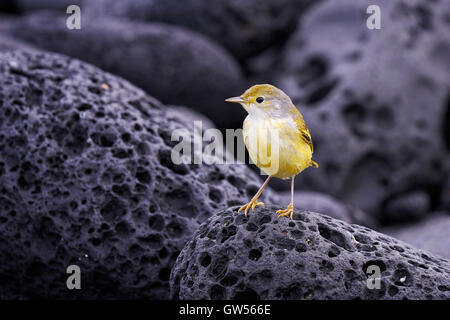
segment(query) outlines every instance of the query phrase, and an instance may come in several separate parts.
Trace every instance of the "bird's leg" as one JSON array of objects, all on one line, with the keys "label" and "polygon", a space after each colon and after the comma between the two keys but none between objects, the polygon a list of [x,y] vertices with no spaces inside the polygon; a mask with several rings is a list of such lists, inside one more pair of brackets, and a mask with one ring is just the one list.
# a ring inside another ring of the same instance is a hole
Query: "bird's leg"
[{"label": "bird's leg", "polygon": [[291,180],[291,200],[287,208],[283,210],[279,210],[275,213],[279,213],[281,214],[277,217],[289,216],[291,220],[293,219],[294,205],[294,177],[292,177]]},{"label": "bird's leg", "polygon": [[270,180],[272,176],[268,176],[268,177],[258,191],[250,201],[250,202],[242,206],[238,211],[239,212],[243,210],[244,210],[246,218],[249,210],[251,207],[252,211],[253,211],[256,206],[264,206],[264,203],[262,202],[258,202],[258,199],[264,189]]}]

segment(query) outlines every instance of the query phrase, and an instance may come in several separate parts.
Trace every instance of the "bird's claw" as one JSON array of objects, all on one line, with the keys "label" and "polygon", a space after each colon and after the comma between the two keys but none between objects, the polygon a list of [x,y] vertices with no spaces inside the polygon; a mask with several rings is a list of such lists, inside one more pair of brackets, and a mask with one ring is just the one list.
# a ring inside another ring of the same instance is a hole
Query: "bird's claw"
[{"label": "bird's claw", "polygon": [[279,214],[278,218],[286,216],[289,216],[291,221],[293,219],[293,215],[294,209],[292,202],[291,205],[290,203],[286,209],[281,209],[276,211],[277,214]]},{"label": "bird's claw", "polygon": [[248,213],[248,212],[250,208],[251,208],[253,212],[256,206],[264,206],[264,203],[262,202],[258,202],[258,199],[252,199],[250,202],[242,206],[238,211],[239,212],[243,210],[244,210],[245,216],[246,218]]}]

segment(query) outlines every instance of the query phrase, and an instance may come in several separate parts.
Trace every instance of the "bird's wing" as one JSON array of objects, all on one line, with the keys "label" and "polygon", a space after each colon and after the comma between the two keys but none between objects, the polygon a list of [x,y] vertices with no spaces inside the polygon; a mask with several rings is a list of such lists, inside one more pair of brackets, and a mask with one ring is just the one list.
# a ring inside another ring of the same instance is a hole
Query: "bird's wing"
[{"label": "bird's wing", "polygon": [[297,109],[298,115],[297,113],[294,119],[295,122],[299,131],[299,133],[303,141],[308,144],[312,152],[314,151],[313,144],[312,142],[310,133],[302,116]]}]

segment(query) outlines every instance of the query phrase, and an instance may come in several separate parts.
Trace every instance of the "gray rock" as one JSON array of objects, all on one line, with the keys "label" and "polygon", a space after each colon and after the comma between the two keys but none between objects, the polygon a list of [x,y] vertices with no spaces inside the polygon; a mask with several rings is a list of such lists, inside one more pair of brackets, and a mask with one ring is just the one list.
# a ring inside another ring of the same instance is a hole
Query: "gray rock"
[{"label": "gray rock", "polygon": [[[159,102],[125,81],[88,64],[57,54],[14,51],[0,54],[0,262],[0,283],[2,298],[21,296],[29,298],[167,298],[169,293],[169,275],[176,257],[198,226],[216,210],[245,202],[255,193],[261,183],[259,177],[243,165],[174,164],[171,160],[171,151],[174,144],[170,137],[174,129],[188,128],[183,122],[167,118],[164,108]],[[73,264],[80,266],[82,273],[82,290],[66,290],[66,268]],[[264,196],[269,203],[275,198],[268,189]]]},{"label": "gray rock", "polygon": [[381,219],[387,224],[395,223],[410,222],[423,218],[431,209],[431,200],[429,196],[426,192],[418,190],[397,195],[392,198],[387,200]]},{"label": "gray rock", "polygon": [[416,247],[450,259],[450,239],[449,235],[450,229],[450,217],[449,212],[440,212],[431,215],[430,217],[425,220],[411,224],[386,228],[382,231],[387,234],[410,244]]},{"label": "gray rock", "polygon": [[295,27],[299,14],[314,1],[308,0],[281,0],[277,1],[259,0],[242,1],[238,0],[220,0],[212,2],[203,0],[187,0],[181,5],[175,1],[157,0],[98,0],[86,2],[86,12],[96,15],[109,15],[147,21],[157,21],[179,25],[204,34],[217,41],[239,58],[244,58],[258,53],[269,46],[283,42]]},{"label": "gray rock", "polygon": [[[348,223],[352,224],[354,223],[373,228],[377,225],[373,218],[358,208],[343,204],[333,197],[329,195],[318,192],[310,191],[296,191],[294,194],[294,207],[301,210],[311,211],[327,215],[333,218],[342,220]],[[290,191],[280,192],[278,194],[283,205],[289,204],[290,200]]]},{"label": "gray rock", "polygon": [[[450,261],[410,246],[398,240],[358,225],[350,225],[342,221],[312,212],[296,211],[293,222],[286,218],[278,219],[274,212],[278,207],[259,208],[247,218],[234,207],[217,213],[200,226],[180,254],[172,271],[171,278],[171,297],[177,299],[378,299],[450,299]],[[366,270],[371,265],[380,269],[380,289],[368,289]]]},{"label": "gray rock", "polygon": [[370,213],[380,213],[382,203],[390,196],[410,190],[426,188],[440,188],[450,163],[448,159],[449,144],[445,145],[445,133],[450,125],[448,117],[442,117],[448,108],[450,75],[447,71],[450,67],[450,33],[444,16],[449,10],[449,1],[378,1],[377,5],[381,6],[382,22],[381,30],[369,30],[366,26],[366,10],[371,1],[358,1],[345,0],[323,2],[311,10],[285,49],[283,67],[277,78],[276,84],[290,95],[303,114],[310,129],[315,148],[314,158],[320,165],[319,170],[307,170],[296,178],[297,186],[333,194],[341,201],[354,205]]},{"label": "gray rock", "polygon": [[231,109],[224,99],[244,90],[242,74],[238,65],[231,56],[218,45],[201,35],[175,26],[155,23],[151,24],[138,23],[116,20],[110,17],[83,20],[81,30],[68,30],[65,24],[66,15],[56,12],[37,12],[25,16],[4,26],[4,31],[44,49],[69,55],[91,63],[105,70],[125,78],[167,104],[175,104],[189,106],[205,114],[221,128],[233,128],[242,125],[244,111],[236,107],[233,113],[223,111]]}]

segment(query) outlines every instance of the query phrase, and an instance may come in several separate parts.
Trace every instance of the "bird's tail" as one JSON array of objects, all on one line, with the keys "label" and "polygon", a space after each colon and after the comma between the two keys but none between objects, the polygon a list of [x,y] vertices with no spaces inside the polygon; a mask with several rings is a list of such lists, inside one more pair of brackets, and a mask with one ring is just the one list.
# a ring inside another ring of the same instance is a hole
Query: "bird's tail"
[{"label": "bird's tail", "polygon": [[311,161],[310,166],[317,168],[319,167],[319,164],[312,160]]}]

